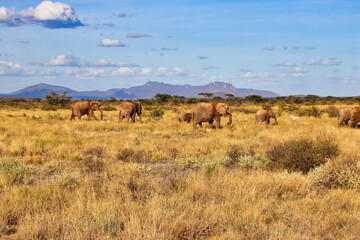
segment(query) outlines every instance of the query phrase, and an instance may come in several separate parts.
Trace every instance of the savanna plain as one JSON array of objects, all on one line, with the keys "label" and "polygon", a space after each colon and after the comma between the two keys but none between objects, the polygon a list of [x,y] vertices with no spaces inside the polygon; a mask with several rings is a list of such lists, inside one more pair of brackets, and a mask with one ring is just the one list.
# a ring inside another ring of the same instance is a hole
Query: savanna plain
[{"label": "savanna plain", "polygon": [[[337,126],[337,115],[333,112],[341,108],[358,106],[357,102],[350,105],[339,102],[311,105],[278,103],[266,105],[253,103],[229,104],[233,114],[233,123],[228,126],[226,116],[221,119],[222,129],[210,130],[207,123],[203,123],[203,129],[193,129],[192,124],[180,123],[177,118],[180,112],[191,112],[195,104],[143,104],[143,123],[118,123],[116,108],[120,102],[105,102],[104,120],[88,120],[84,115],[82,120],[70,121],[71,109],[67,108],[47,109],[43,103],[1,103],[0,111],[0,239],[360,239],[360,130]],[[277,115],[279,125],[254,124],[255,111],[264,107],[272,109]],[[162,117],[153,114],[160,111],[164,113]],[[305,111],[318,113],[313,116]],[[294,121],[289,115],[297,115]]]}]

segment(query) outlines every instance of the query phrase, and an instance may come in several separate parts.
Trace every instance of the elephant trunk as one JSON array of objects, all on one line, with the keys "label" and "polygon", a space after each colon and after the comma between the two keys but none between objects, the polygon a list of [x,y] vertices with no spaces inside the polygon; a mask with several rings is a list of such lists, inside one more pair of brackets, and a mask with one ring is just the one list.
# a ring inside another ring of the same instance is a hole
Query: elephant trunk
[{"label": "elephant trunk", "polygon": [[139,116],[140,123],[142,123],[142,113],[140,113]]},{"label": "elephant trunk", "polygon": [[232,122],[232,114],[230,113],[228,113],[228,116],[229,120],[227,124],[228,125],[230,125]]}]

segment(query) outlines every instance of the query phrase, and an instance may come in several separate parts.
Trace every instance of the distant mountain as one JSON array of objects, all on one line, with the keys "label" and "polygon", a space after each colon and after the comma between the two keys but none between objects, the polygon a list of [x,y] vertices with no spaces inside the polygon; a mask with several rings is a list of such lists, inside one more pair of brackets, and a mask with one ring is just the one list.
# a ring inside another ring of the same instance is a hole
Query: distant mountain
[{"label": "distant mountain", "polygon": [[43,98],[45,94],[49,94],[49,90],[59,94],[67,91],[68,95],[76,99],[107,99],[111,97],[122,99],[128,99],[151,98],[158,93],[182,96],[187,97],[199,97],[198,93],[212,93],[216,96],[224,96],[224,94],[232,94],[237,97],[244,97],[248,95],[261,95],[259,96],[270,98],[280,96],[274,92],[261,90],[242,88],[237,88],[231,84],[222,82],[214,82],[203,86],[181,85],[175,85],[158,82],[150,81],[141,86],[129,87],[131,88],[112,89],[105,91],[78,91],[68,88],[50,85],[44,83],[28,87],[18,91],[8,94],[0,94],[0,96],[7,97],[20,97]]}]

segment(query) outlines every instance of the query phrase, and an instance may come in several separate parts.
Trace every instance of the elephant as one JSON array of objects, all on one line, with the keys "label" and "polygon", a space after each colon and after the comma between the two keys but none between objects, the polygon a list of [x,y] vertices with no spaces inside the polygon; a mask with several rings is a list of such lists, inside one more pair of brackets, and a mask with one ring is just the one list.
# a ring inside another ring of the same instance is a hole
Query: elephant
[{"label": "elephant", "polygon": [[137,113],[141,124],[142,122],[142,109],[141,102],[136,102],[124,101],[126,102],[122,102],[118,108],[119,112],[119,122],[122,122],[123,118],[127,118],[126,119],[128,122],[131,117],[131,122],[135,122],[135,117]]},{"label": "elephant", "polygon": [[190,123],[193,118],[192,113],[181,113],[178,118],[179,122],[183,122]]},{"label": "elephant", "polygon": [[359,128],[358,122],[359,124],[360,122],[360,107],[355,107],[351,109],[351,116],[349,122],[349,124],[350,128],[354,126],[354,127]]},{"label": "elephant", "polygon": [[269,125],[270,123],[270,118],[274,118],[275,119],[275,123],[276,125],[278,124],[276,116],[274,112],[270,110],[258,110],[255,115],[255,123],[258,123],[267,122],[265,123]]},{"label": "elephant", "polygon": [[351,108],[343,108],[339,110],[338,119],[338,125],[339,127],[344,125],[348,124],[349,121],[351,117]]},{"label": "elephant", "polygon": [[209,122],[210,126],[210,128],[213,128],[213,121],[216,120],[217,129],[218,128],[220,128],[220,122],[221,116],[228,116],[229,118],[227,125],[230,125],[232,122],[232,115],[228,105],[224,103],[212,102],[210,103],[202,102],[197,104],[196,104],[193,111],[193,128],[197,128],[198,124],[201,128],[202,126],[202,122]]},{"label": "elephant", "polygon": [[72,112],[70,120],[74,120],[76,116],[80,120],[83,115],[87,114],[88,115],[88,119],[89,121],[91,116],[92,117],[96,120],[98,120],[94,114],[94,112],[92,111],[99,110],[101,113],[101,121],[103,118],[103,111],[101,107],[101,104],[97,101],[93,101],[89,100],[87,101],[83,101],[74,103],[72,106]]}]

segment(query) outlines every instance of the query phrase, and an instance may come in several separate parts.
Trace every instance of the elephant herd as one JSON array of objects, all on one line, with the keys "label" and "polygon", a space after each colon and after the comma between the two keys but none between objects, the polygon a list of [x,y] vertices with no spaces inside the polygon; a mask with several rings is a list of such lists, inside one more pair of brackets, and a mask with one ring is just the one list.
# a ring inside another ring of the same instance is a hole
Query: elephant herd
[{"label": "elephant herd", "polygon": [[360,107],[356,107],[352,108],[344,108],[339,111],[338,120],[338,126],[342,126],[348,124],[350,128],[353,127],[359,128],[358,122],[359,124],[360,122]]},{"label": "elephant herd", "polygon": [[[232,115],[228,105],[225,103],[212,102],[210,103],[202,102],[195,105],[192,113],[180,113],[178,120],[181,122],[185,122],[190,123],[192,119],[194,128],[201,127],[203,122],[207,122],[210,124],[210,128],[213,128],[214,120],[216,123],[216,127],[220,129],[220,121],[222,116],[227,116],[229,120],[227,124],[230,125],[232,122]],[[101,121],[103,118],[103,111],[101,105],[98,101],[93,101],[89,100],[85,101],[77,102],[72,105],[72,112],[70,120],[74,120],[76,116],[80,120],[82,115],[88,115],[88,120],[92,117],[97,120],[96,116],[94,115],[94,111],[101,111]],[[125,118],[127,122],[131,118],[131,122],[135,122],[136,113],[139,117],[141,123],[142,121],[142,106],[140,102],[134,102],[126,101],[119,104],[118,111],[119,123]],[[277,121],[275,113],[269,110],[259,110],[256,114],[256,123],[260,123],[264,122],[268,124],[270,123],[270,118],[274,118],[277,125]]]},{"label": "elephant herd", "polygon": [[[229,119],[227,124],[230,125],[232,122],[232,115],[228,105],[226,103],[210,102],[211,103],[202,102],[195,105],[192,113],[181,113],[178,118],[179,122],[184,122],[189,123],[193,121],[193,128],[202,127],[202,122],[207,122],[210,124],[210,128],[213,128],[214,120],[216,123],[216,127],[220,129],[220,121],[222,116],[228,116]],[[88,120],[92,117],[97,120],[96,116],[94,115],[94,111],[101,111],[101,121],[103,118],[103,111],[101,105],[98,101],[93,101],[89,100],[87,101],[76,102],[72,107],[72,112],[70,120],[74,120],[76,116],[79,120],[84,115],[88,115]],[[118,111],[119,123],[125,118],[128,121],[135,122],[136,113],[139,117],[141,123],[142,121],[142,106],[140,102],[134,102],[126,101],[119,104]],[[353,108],[344,108],[339,111],[338,120],[338,125],[341,126],[348,123],[350,127],[358,127],[357,123],[360,123],[360,107],[355,107]],[[255,123],[263,123],[270,124],[270,118],[274,119],[276,124],[278,124],[276,116],[274,112],[270,110],[258,110],[255,115]]]}]

